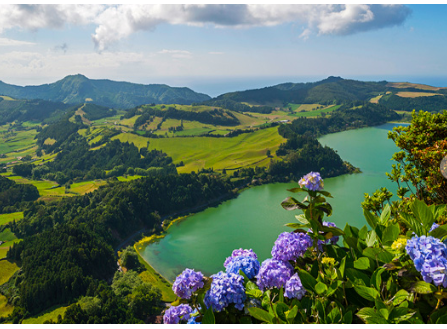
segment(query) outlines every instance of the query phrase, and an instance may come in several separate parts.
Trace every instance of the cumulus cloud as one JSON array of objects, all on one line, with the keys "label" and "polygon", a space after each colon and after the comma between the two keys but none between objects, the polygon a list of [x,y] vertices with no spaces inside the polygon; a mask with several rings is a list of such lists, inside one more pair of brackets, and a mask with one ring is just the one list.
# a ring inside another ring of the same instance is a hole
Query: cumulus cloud
[{"label": "cumulus cloud", "polygon": [[303,38],[309,38],[312,34],[323,35],[346,35],[398,25],[402,24],[412,11],[404,5],[363,5],[359,4],[337,5],[251,5],[240,4],[236,5],[199,4],[153,5],[144,5],[113,5],[109,6],[91,5],[6,5],[0,6],[0,34],[3,30],[17,27],[32,30],[43,28],[62,28],[66,23],[79,25],[92,24],[97,25],[91,37],[96,47],[100,52],[106,50],[110,45],[139,31],[152,31],[160,24],[203,26],[213,26],[217,28],[247,28],[261,26],[273,26],[289,22],[295,22],[304,26]]}]

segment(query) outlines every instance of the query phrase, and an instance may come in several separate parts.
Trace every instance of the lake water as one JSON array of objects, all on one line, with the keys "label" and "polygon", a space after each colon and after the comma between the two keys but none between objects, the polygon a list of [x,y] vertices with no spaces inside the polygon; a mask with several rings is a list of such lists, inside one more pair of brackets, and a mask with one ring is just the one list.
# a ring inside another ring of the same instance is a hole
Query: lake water
[{"label": "lake water", "polygon": [[[298,186],[297,183],[276,183],[251,188],[243,192],[235,199],[229,200],[216,207],[207,209],[190,217],[186,220],[172,226],[165,238],[146,247],[142,253],[143,258],[160,274],[171,281],[187,267],[208,275],[224,270],[223,263],[233,250],[238,248],[253,249],[257,254],[260,261],[271,257],[270,253],[274,242],[281,232],[290,230],[282,225],[291,222],[296,222],[295,216],[299,211],[290,212],[283,209],[280,204],[286,197],[292,195],[301,200],[304,195],[290,193],[286,190]],[[392,140],[387,139],[387,133],[397,124],[386,124],[381,126],[348,131],[327,135],[319,139],[321,143],[337,150],[340,156],[362,170],[361,174],[345,175],[324,180],[326,190],[335,197],[329,201],[334,209],[332,216],[325,219],[336,223],[338,227],[343,228],[347,222],[359,228],[366,224],[361,206],[365,193],[372,194],[377,188],[386,187],[392,192],[396,191],[396,185],[388,180],[384,172],[391,171],[391,157],[398,149]]]}]

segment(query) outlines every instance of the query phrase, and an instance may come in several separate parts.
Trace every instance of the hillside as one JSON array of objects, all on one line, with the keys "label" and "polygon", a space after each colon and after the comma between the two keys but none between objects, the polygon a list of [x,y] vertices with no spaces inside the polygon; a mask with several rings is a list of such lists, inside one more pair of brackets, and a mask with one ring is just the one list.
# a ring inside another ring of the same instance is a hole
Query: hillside
[{"label": "hillside", "polygon": [[175,103],[180,104],[190,104],[194,102],[201,102],[210,99],[208,95],[197,93],[188,88],[182,88],[172,87],[162,84],[153,84],[147,85],[124,82],[120,82],[103,79],[99,80],[89,79],[81,74],[68,76],[54,83],[35,86],[27,86],[23,87],[8,84],[0,81],[0,95],[6,95],[14,98],[31,99],[40,99],[69,104],[83,103],[87,101],[91,101],[98,105],[114,108],[119,108],[128,109],[143,104],[153,103],[158,104],[164,103],[167,104]]}]

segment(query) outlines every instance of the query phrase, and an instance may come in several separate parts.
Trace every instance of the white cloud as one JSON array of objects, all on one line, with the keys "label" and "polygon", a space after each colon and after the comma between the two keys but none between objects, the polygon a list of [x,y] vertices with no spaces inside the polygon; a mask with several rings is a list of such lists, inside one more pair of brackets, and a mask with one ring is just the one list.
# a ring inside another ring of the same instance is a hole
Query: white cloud
[{"label": "white cloud", "polygon": [[34,44],[36,43],[17,40],[16,40],[5,38],[0,38],[0,46],[29,46],[36,45]]},{"label": "white cloud", "polygon": [[171,55],[172,58],[190,58],[192,57],[192,53],[188,51],[184,50],[170,50],[162,49],[164,50],[157,52],[160,54],[166,54]]},{"label": "white cloud", "polygon": [[161,24],[204,26],[213,26],[219,28],[247,28],[259,26],[273,26],[289,22],[294,22],[304,25],[303,38],[307,38],[314,33],[320,35],[347,35],[365,31],[383,28],[402,24],[412,11],[404,5],[363,5],[359,4],[337,5],[236,5],[197,4],[171,5],[146,5],[113,5],[109,6],[95,5],[4,5],[0,6],[0,33],[5,30],[15,28],[34,30],[42,28],[63,28],[65,24],[83,25],[90,24],[96,25],[92,40],[99,51],[105,51],[110,45],[139,31],[152,31]]}]

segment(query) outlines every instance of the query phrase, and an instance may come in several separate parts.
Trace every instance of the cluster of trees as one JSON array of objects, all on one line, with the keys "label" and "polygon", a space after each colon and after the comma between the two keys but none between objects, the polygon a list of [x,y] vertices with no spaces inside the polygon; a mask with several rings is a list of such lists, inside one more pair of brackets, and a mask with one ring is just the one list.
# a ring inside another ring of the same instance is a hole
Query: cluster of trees
[{"label": "cluster of trees", "polygon": [[218,98],[203,102],[202,105],[214,106],[219,107],[238,112],[253,112],[257,113],[268,114],[272,112],[274,108],[270,106],[254,106],[252,107],[241,103],[234,100],[229,97],[218,97]]},{"label": "cluster of trees", "polygon": [[439,95],[416,97],[412,98],[408,97],[401,97],[394,94],[384,95],[379,99],[379,103],[388,108],[395,110],[403,111],[422,110],[432,112],[438,112],[442,110],[447,109],[447,97],[444,95]]},{"label": "cluster of trees", "polygon": [[11,212],[15,211],[20,208],[23,202],[33,201],[40,197],[39,193],[37,189],[34,185],[28,184],[19,184],[5,177],[0,176],[0,213],[4,213]]}]

